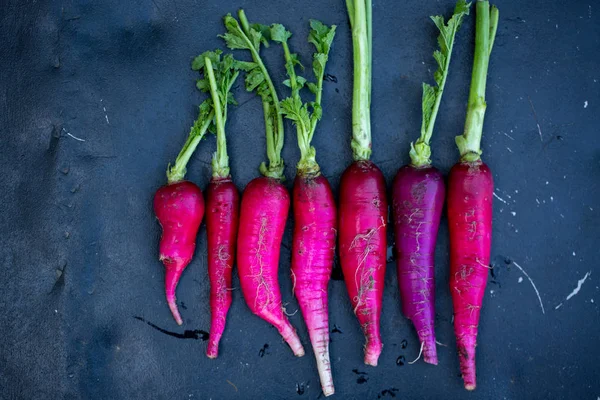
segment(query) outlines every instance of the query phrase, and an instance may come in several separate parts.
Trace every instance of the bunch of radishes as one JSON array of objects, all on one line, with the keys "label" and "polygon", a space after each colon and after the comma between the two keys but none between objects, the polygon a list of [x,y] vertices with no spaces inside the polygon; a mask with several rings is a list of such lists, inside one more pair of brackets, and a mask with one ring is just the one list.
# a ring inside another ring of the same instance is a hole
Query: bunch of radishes
[{"label": "bunch of radishes", "polygon": [[[282,183],[284,166],[281,154],[284,137],[284,118],[293,121],[301,154],[293,187],[294,227],[291,266],[294,291],[307,326],[325,396],[335,393],[329,359],[328,287],[338,235],[340,259],[350,302],[366,338],[364,363],[376,366],[383,346],[380,333],[381,308],[386,264],[386,230],[388,223],[388,206],[384,175],[371,160],[370,118],[372,37],[371,0],[347,0],[354,52],[354,79],[351,144],[354,161],[341,176],[339,213],[330,186],[316,161],[316,151],[310,144],[322,114],[322,84],[336,28],[311,19],[309,40],[315,47],[313,61],[314,83],[295,73],[300,58],[289,50],[288,40],[292,34],[282,25],[250,24],[241,9],[237,19],[228,14],[224,19],[226,32],[222,37],[230,49],[249,50],[252,61],[239,61],[218,50],[201,54],[193,61],[193,69],[202,72],[196,86],[211,96],[201,104],[199,115],[174,165],[167,169],[168,184],[156,191],[154,209],[163,231],[158,252],[166,270],[165,287],[167,302],[178,325],[183,323],[175,299],[176,285],[194,253],[196,236],[206,208],[200,188],[184,179],[187,162],[208,131],[216,133],[218,147],[212,159],[213,173],[206,197],[211,326],[207,357],[216,358],[231,301],[232,268],[236,257],[242,293],[251,311],[277,328],[296,356],[305,355],[301,341],[285,315],[278,282],[279,251],[290,206],[290,194]],[[498,20],[498,10],[485,0],[477,0],[475,57],[464,134],[455,138],[462,158],[450,171],[447,195],[450,236],[450,288],[454,306],[454,324],[462,375],[467,389],[475,389],[475,352],[477,329],[489,265],[493,185],[491,171],[479,158],[485,108],[485,87],[488,65]],[[449,69],[455,36],[471,5],[459,0],[448,23],[440,16],[431,17],[440,32],[434,57],[439,67],[434,75],[437,86],[423,85],[421,137],[410,148],[411,163],[399,170],[392,185],[392,207],[398,280],[403,313],[414,323],[425,363],[438,364],[434,324],[434,250],[446,192],[443,175],[431,165],[429,145]],[[263,104],[268,162],[260,165],[261,176],[247,184],[241,200],[230,175],[225,133],[228,104],[236,104],[230,91],[241,70],[245,73],[246,90],[258,93]],[[284,83],[291,93],[282,101],[259,52],[270,41],[281,44],[288,78]],[[301,89],[308,88],[314,97],[313,101],[303,102]]]}]

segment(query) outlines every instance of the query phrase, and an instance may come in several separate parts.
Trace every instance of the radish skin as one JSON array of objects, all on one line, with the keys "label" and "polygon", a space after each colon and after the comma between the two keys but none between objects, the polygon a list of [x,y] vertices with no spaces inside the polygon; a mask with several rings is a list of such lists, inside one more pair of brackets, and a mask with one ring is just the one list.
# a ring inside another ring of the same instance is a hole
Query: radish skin
[{"label": "radish skin", "polygon": [[419,337],[424,361],[434,365],[438,364],[435,334],[435,274],[434,259],[437,236],[444,202],[445,188],[442,174],[430,162],[431,152],[430,143],[448,75],[455,37],[464,16],[468,15],[470,5],[463,0],[458,0],[451,18],[445,21],[444,17],[439,15],[430,17],[439,31],[438,41],[439,47],[433,54],[438,66],[434,74],[435,86],[423,82],[421,135],[415,143],[411,143],[410,155],[411,163],[398,171],[393,184],[393,211],[397,273],[403,314],[412,321]]},{"label": "radish skin", "polygon": [[293,209],[295,223],[292,244],[292,276],[294,291],[307,327],[316,361],[323,394],[329,396],[335,393],[329,355],[328,292],[328,285],[332,270],[336,236],[336,207],[330,185],[326,178],[322,175],[316,159],[316,151],[311,142],[318,122],[322,116],[321,98],[325,69],[332,43],[335,36],[336,25],[328,26],[316,20],[310,20],[311,29],[307,40],[315,46],[312,65],[315,81],[308,83],[315,100],[307,104],[301,98],[300,91],[307,82],[296,75],[298,55],[291,52],[287,40],[293,35],[280,24],[273,24],[270,31],[272,40],[282,45],[288,79],[285,84],[291,88],[290,96],[280,102],[283,115],[295,124],[298,144],[301,156],[296,168],[296,176],[293,189]]},{"label": "radish skin", "polygon": [[[278,280],[280,248],[290,205],[290,195],[282,184],[284,165],[281,155],[284,139],[284,130],[283,117],[278,96],[270,76],[260,56],[260,47],[264,43],[261,31],[255,29],[256,25],[250,24],[243,10],[239,9],[238,14],[239,21],[229,14],[223,19],[228,33],[221,35],[231,49],[248,49],[253,61],[243,63],[247,71],[252,71],[254,79],[246,79],[246,90],[256,92],[261,97],[265,124],[266,148],[268,163],[264,162],[260,165],[260,171],[263,176],[253,180],[246,186],[242,198],[237,247],[238,270],[243,295],[248,306],[253,313],[275,326],[296,356],[304,356],[304,350],[297,334],[284,314]],[[260,83],[254,83],[259,77]]]},{"label": "radish skin", "polygon": [[448,192],[448,216],[450,239],[450,288],[452,296],[454,312],[454,325],[460,368],[466,390],[474,390],[476,386],[475,351],[480,314],[489,270],[492,224],[493,180],[492,173],[486,164],[481,161],[481,142],[484,118],[487,105],[485,99],[486,82],[490,56],[499,20],[499,12],[495,6],[490,6],[488,0],[477,0],[476,9],[475,45],[472,77],[464,133],[455,139],[462,159],[450,170]]},{"label": "radish skin", "polygon": [[364,160],[352,163],[342,175],[340,187],[339,222],[339,235],[340,259],[346,285],[354,312],[358,319],[366,339],[364,362],[369,365],[376,366],[383,347],[380,332],[380,321],[386,262],[386,223],[388,206],[385,191],[385,181],[382,173],[372,161]]},{"label": "radish skin", "polygon": [[232,301],[232,271],[234,260],[239,214],[239,195],[237,189],[230,178],[212,177],[207,190],[206,214],[208,261],[208,271],[210,283],[210,297],[211,323],[207,354],[208,358],[217,358],[219,342],[225,328],[226,317]]},{"label": "radish skin", "polygon": [[[191,261],[194,253],[196,237],[204,214],[204,201],[201,190],[195,184],[184,180],[187,165],[200,142],[204,137],[214,118],[219,126],[221,120],[219,104],[206,99],[199,107],[199,114],[191,129],[187,139],[176,159],[175,163],[167,168],[167,176],[168,184],[158,189],[154,196],[153,207],[157,218],[162,228],[162,234],[159,246],[159,258],[166,268],[165,289],[167,302],[177,324],[182,325],[183,321],[177,307],[175,293],[176,288],[183,271]],[[205,74],[198,82],[202,91],[208,92],[209,80],[215,81],[210,59],[215,60],[220,68],[219,72],[226,68],[228,75],[228,79],[221,79],[221,90],[228,94],[238,74],[232,56],[225,56],[228,62],[220,64],[220,51],[208,51],[197,57],[192,64],[192,69],[201,71]]]},{"label": "radish skin", "polygon": [[207,76],[215,115],[214,121],[216,126],[217,149],[212,158],[212,165],[213,175],[207,190],[207,222],[208,272],[210,284],[210,297],[211,323],[209,339],[206,353],[209,358],[217,358],[219,343],[225,328],[227,314],[232,301],[231,289],[232,269],[234,260],[239,210],[239,194],[230,176],[229,159],[227,153],[225,125],[227,117],[227,104],[232,101],[230,89],[239,74],[236,68],[236,63],[231,55],[225,55],[221,61],[220,52],[201,54],[194,62],[195,66],[199,68],[203,66]]},{"label": "radish skin", "polygon": [[387,250],[386,243],[386,227],[388,208],[383,174],[370,159],[372,150],[370,113],[372,66],[372,7],[371,0],[347,0],[346,4],[352,32],[353,48],[353,69],[352,136],[351,146],[354,161],[345,171],[340,180],[339,229],[339,247],[340,260],[346,285],[354,312],[358,319],[366,339],[364,363],[376,367],[383,346],[381,341],[380,324]]},{"label": "radish skin", "polygon": [[444,203],[445,188],[442,174],[433,166],[418,167],[407,165],[400,169],[394,180],[392,193],[397,273],[403,314],[412,321],[422,344],[424,361],[431,364],[438,364],[434,326],[435,314],[435,299],[434,258],[437,235]]},{"label": "radish skin", "polygon": [[244,298],[247,304],[253,313],[275,326],[283,338],[288,344],[296,356],[304,356],[304,350],[296,332],[289,322],[283,311],[280,291],[278,281],[278,271],[281,242],[290,205],[290,198],[288,192],[278,179],[267,177],[259,177],[251,181],[246,187],[242,198],[237,248],[239,277]]},{"label": "radish skin", "polygon": [[292,275],[294,291],[306,324],[315,355],[323,393],[326,396],[333,395],[334,389],[329,354],[328,294],[328,285],[332,270],[335,249],[336,231],[336,206],[330,186],[326,178],[321,175],[315,176],[304,176],[298,175],[295,180],[293,192],[294,227],[292,257]]},{"label": "radish skin", "polygon": [[164,186],[158,189],[154,197],[153,205],[156,216],[162,228],[162,234],[159,246],[159,258],[166,268],[165,283],[166,299],[173,316],[178,325],[182,325],[183,321],[178,310],[175,293],[178,282],[184,270],[192,259],[194,253],[196,237],[204,214],[204,202],[201,191],[194,183],[187,181],[178,181]]},{"label": "radish skin", "polygon": [[457,163],[450,171],[448,193],[448,216],[450,239],[450,285],[454,309],[454,326],[461,371],[466,389],[473,390],[476,386],[475,361],[475,349],[480,313],[489,271],[492,222],[493,180],[490,170],[482,161]]}]

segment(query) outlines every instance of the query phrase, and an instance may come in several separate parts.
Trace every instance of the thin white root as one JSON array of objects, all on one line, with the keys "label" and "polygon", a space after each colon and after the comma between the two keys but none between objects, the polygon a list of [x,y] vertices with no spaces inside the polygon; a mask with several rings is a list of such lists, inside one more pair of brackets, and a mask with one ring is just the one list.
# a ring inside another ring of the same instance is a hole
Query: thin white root
[{"label": "thin white root", "polygon": [[448,347],[448,345],[442,343],[437,341],[436,339],[435,343],[439,345],[444,347]]},{"label": "thin white root", "polygon": [[408,364],[412,364],[411,365],[418,361],[420,358],[421,357],[424,345],[424,342],[421,342],[420,350],[417,358],[411,362],[408,362]]}]

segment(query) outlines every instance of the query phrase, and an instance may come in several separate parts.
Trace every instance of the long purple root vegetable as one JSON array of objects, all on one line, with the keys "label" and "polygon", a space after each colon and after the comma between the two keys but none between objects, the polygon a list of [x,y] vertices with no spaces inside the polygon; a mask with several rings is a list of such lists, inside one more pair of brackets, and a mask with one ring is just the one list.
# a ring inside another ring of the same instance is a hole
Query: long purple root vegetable
[{"label": "long purple root vegetable", "polygon": [[393,209],[397,256],[396,256],[398,280],[403,314],[412,321],[423,347],[423,358],[426,363],[438,364],[434,326],[435,309],[434,256],[436,241],[445,195],[445,188],[442,174],[434,166],[420,167],[408,165],[400,169],[393,183]]},{"label": "long purple root vegetable", "polygon": [[441,48],[434,53],[439,68],[434,75],[438,87],[424,83],[422,104],[423,110],[423,121],[421,129],[421,136],[411,148],[410,155],[411,163],[399,169],[394,181],[392,191],[397,271],[403,314],[412,321],[417,332],[421,345],[424,361],[431,364],[438,364],[434,324],[435,314],[435,295],[434,258],[436,241],[445,195],[445,188],[442,174],[431,165],[429,144],[447,76],[455,36],[464,15],[468,15],[469,5],[463,0],[459,0],[452,17],[446,25],[442,16],[431,17],[440,31],[438,42]]}]

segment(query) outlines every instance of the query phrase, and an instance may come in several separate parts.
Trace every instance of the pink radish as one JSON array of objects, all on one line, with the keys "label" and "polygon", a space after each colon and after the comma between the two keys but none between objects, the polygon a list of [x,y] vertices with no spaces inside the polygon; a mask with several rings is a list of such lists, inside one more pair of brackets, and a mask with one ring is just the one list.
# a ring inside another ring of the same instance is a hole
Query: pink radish
[{"label": "pink radish", "polygon": [[157,218],[163,230],[159,247],[159,258],[163,263],[166,269],[165,284],[166,299],[172,314],[177,324],[182,325],[183,321],[177,308],[175,292],[179,280],[184,270],[193,258],[197,233],[204,214],[204,202],[201,191],[194,183],[183,180],[186,173],[186,165],[211,124],[214,114],[209,100],[204,100],[199,109],[199,116],[192,127],[187,140],[177,158],[174,166],[169,166],[167,172],[168,184],[158,189],[154,197],[153,207]]},{"label": "pink radish", "polygon": [[343,173],[340,184],[339,225],[339,250],[342,269],[353,309],[366,338],[364,362],[369,365],[376,366],[383,346],[381,341],[380,324],[383,291],[386,262],[386,231],[388,207],[383,174],[375,164],[369,160],[371,153],[370,100],[371,93],[372,13],[371,0],[350,0],[346,2],[352,31],[354,58],[354,74],[352,120],[353,136],[351,145],[353,152],[354,161]]},{"label": "pink radish", "polygon": [[310,144],[321,114],[322,85],[331,44],[335,35],[335,26],[328,27],[315,20],[310,20],[309,41],[315,45],[316,51],[313,56],[313,71],[317,82],[307,84],[315,96],[314,103],[303,103],[299,92],[307,82],[303,77],[296,75],[295,66],[297,55],[290,53],[287,41],[292,35],[281,25],[272,25],[271,30],[271,39],[283,45],[287,73],[289,78],[288,85],[291,89],[291,96],[281,102],[282,111],[285,117],[293,121],[297,129],[297,136],[301,157],[297,165],[297,172],[293,192],[294,230],[292,252],[292,275],[294,290],[307,327],[315,356],[323,393],[326,397],[335,393],[329,355],[328,287],[334,259],[336,232],[336,207],[329,181],[322,174],[315,158],[315,149]]},{"label": "pink radish", "polygon": [[275,326],[296,356],[304,356],[304,350],[296,332],[289,322],[283,311],[278,279],[279,258],[281,242],[290,205],[290,198],[287,190],[282,184],[284,164],[281,158],[281,151],[283,144],[283,120],[277,94],[267,70],[259,55],[262,34],[249,24],[244,13],[241,9],[238,14],[240,23],[230,15],[225,17],[227,32],[223,37],[231,49],[246,49],[250,51],[254,61],[243,63],[247,71],[246,86],[248,90],[256,90],[262,99],[266,130],[267,153],[270,165],[261,164],[260,171],[264,176],[253,180],[246,186],[242,199],[237,247],[238,269],[242,291],[247,304],[253,313]]},{"label": "pink radish", "polygon": [[452,168],[449,176],[448,193],[448,218],[450,234],[450,287],[454,309],[454,327],[461,372],[466,390],[474,390],[476,386],[475,351],[480,312],[489,270],[492,224],[493,179],[490,170],[480,159],[481,151],[480,146],[483,129],[484,114],[486,109],[485,92],[488,64],[497,28],[499,14],[495,5],[490,8],[489,1],[478,0],[476,4],[476,28],[475,51],[472,78],[464,134],[455,138],[462,159]]},{"label": "pink radish", "polygon": [[[166,299],[172,314],[176,322],[181,326],[183,321],[177,307],[175,293],[178,282],[184,270],[193,258],[196,238],[204,213],[204,201],[201,190],[194,183],[184,180],[187,164],[212,123],[215,115],[215,111],[211,99],[207,99],[199,106],[199,115],[193,125],[186,141],[173,166],[169,166],[167,170],[168,184],[158,189],[154,196],[153,209],[163,230],[159,247],[159,258],[166,268],[165,285]],[[204,53],[193,62],[192,69],[199,70],[204,68],[204,57],[219,58],[220,51]],[[205,72],[203,79],[198,80],[198,87],[205,92],[209,91],[208,77]],[[233,83],[234,78],[228,85],[227,93]],[[231,64],[234,60],[229,55]],[[200,58],[202,63],[198,64]]]},{"label": "pink radish", "polygon": [[463,0],[459,0],[455,8],[454,14],[446,25],[442,16],[431,17],[440,32],[438,39],[441,48],[433,54],[439,66],[434,75],[437,88],[424,83],[422,104],[423,118],[420,137],[410,150],[411,163],[398,171],[393,184],[393,210],[397,272],[403,314],[412,321],[419,337],[425,363],[438,364],[434,324],[435,312],[434,256],[436,241],[445,195],[444,179],[441,173],[431,165],[429,145],[448,73],[455,36],[463,17],[468,14],[470,5]]},{"label": "pink radish", "polygon": [[166,269],[165,282],[166,299],[173,316],[178,325],[182,325],[183,321],[178,310],[175,293],[178,282],[184,270],[192,259],[195,249],[195,242],[198,230],[202,220],[204,211],[204,202],[201,190],[192,182],[178,180],[174,181],[170,180],[168,184],[158,189],[154,197],[154,211],[163,230],[159,247],[159,258],[163,263]]},{"label": "pink radish", "polygon": [[217,143],[217,150],[214,154],[212,162],[213,175],[208,187],[206,204],[207,212],[206,218],[208,255],[208,269],[210,284],[210,294],[211,326],[207,354],[208,358],[216,358],[218,354],[219,343],[225,328],[227,314],[232,301],[232,269],[234,261],[239,209],[239,194],[231,179],[226,145],[225,126],[227,115],[227,106],[229,102],[233,102],[229,91],[238,76],[236,69],[236,62],[230,54],[221,59],[220,52],[209,52],[201,55],[195,60],[194,65],[195,69],[204,68],[210,90],[215,116]]}]

